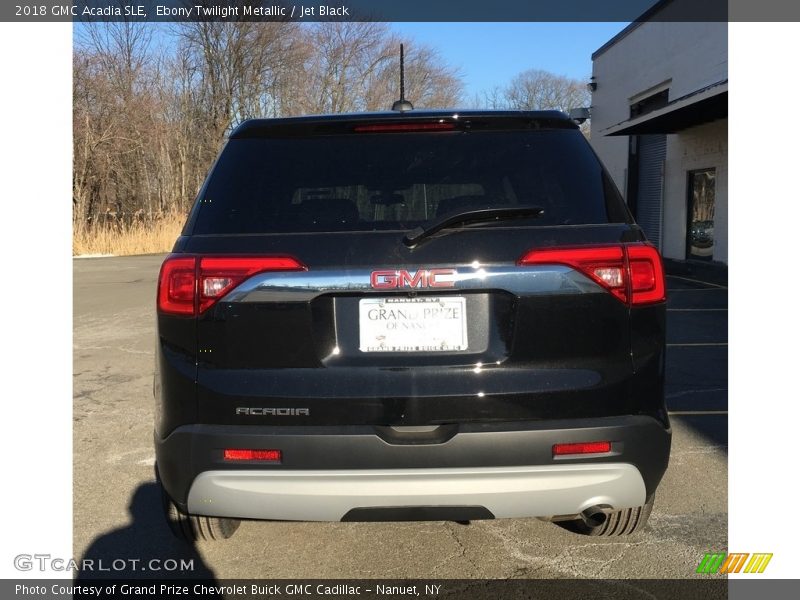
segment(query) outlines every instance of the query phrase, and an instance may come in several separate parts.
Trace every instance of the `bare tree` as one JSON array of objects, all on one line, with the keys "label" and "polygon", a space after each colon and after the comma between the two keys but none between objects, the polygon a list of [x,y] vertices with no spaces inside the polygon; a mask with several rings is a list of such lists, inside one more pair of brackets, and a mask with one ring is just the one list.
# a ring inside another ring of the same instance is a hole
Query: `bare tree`
[{"label": "bare tree", "polygon": [[456,105],[461,97],[462,83],[458,72],[446,65],[432,48],[406,40],[392,33],[386,23],[331,22],[316,24],[307,30],[305,42],[307,50],[305,68],[307,83],[303,112],[322,113],[387,110],[399,96],[399,48],[402,41],[407,47],[405,68],[407,96],[419,107],[443,107]]},{"label": "bare tree", "polygon": [[507,109],[508,105],[502,88],[498,86],[494,86],[491,90],[485,90],[474,95],[472,101],[472,106],[476,108],[486,108],[494,110],[503,109]]},{"label": "bare tree", "polygon": [[[522,110],[557,110],[567,113],[572,109],[591,106],[591,95],[583,81],[537,69],[532,69],[523,72],[514,77],[508,85],[503,88],[496,86],[490,90],[475,94],[471,104],[477,108]],[[588,138],[590,134],[589,122],[585,122],[580,125],[581,132]]]},{"label": "bare tree", "polygon": [[376,83],[370,95],[373,104],[367,106],[367,110],[377,110],[389,108],[393,101],[399,98],[399,45],[402,41],[406,47],[405,66],[405,86],[407,98],[418,108],[451,108],[460,105],[463,91],[463,85],[460,73],[442,60],[437,51],[428,46],[402,39],[389,39],[387,42],[390,59],[383,64],[380,74],[380,83]]},{"label": "bare tree", "polygon": [[566,112],[574,108],[583,107],[590,105],[591,97],[583,82],[579,80],[537,69],[532,69],[523,72],[514,77],[503,93],[506,104],[509,108],[528,110],[560,110]]},{"label": "bare tree", "polygon": [[77,215],[82,219],[94,218],[99,214],[130,212],[145,208],[152,210],[154,201],[153,168],[151,153],[146,147],[150,142],[153,110],[152,94],[158,85],[157,70],[153,68],[149,31],[144,23],[119,22],[85,26],[77,32],[74,60],[73,99],[75,146],[74,202],[78,205]]},{"label": "bare tree", "polygon": [[152,40],[152,30],[147,23],[125,21],[109,23],[103,26],[85,26],[80,29],[76,37],[80,46],[93,52],[114,91],[122,98],[129,98],[137,91],[135,87],[141,82],[143,71],[147,68]]},{"label": "bare tree", "polygon": [[307,81],[304,91],[302,112],[315,113],[330,113],[351,112],[361,109],[366,83],[381,63],[389,58],[382,43],[388,32],[388,26],[381,23],[355,22],[330,22],[314,24],[305,31],[306,60],[304,66],[304,75]]},{"label": "bare tree", "polygon": [[224,132],[241,121],[254,116],[275,115],[279,113],[280,102],[277,96],[281,77],[292,63],[292,56],[295,52],[297,25],[284,23],[225,22],[182,23],[176,31],[179,38],[178,55],[185,73],[190,75],[188,88],[198,110],[202,111],[210,129],[221,139]]},{"label": "bare tree", "polygon": [[[74,138],[73,211],[76,227],[119,226],[121,219],[156,219],[166,212],[187,211],[212,162],[233,126],[250,117],[277,117],[311,113],[388,109],[398,96],[399,46],[401,40],[386,24],[329,22],[302,26],[292,23],[214,22],[162,26],[150,24],[98,22],[76,26],[73,72]],[[454,106],[462,92],[459,74],[443,62],[433,49],[404,40],[407,45],[406,90],[417,107]]]}]

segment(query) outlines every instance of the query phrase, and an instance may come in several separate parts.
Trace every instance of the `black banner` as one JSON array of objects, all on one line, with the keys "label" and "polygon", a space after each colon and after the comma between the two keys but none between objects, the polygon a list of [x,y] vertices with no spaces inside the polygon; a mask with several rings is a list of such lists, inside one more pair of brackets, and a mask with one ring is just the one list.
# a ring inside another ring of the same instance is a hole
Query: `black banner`
[{"label": "black banner", "polygon": [[[408,598],[472,600],[494,598],[506,600],[518,599],[567,600],[713,600],[729,598],[728,579],[716,576],[702,579],[674,580],[377,580],[161,580],[82,580],[68,581],[46,580],[4,580],[0,586],[0,597],[7,599],[13,598],[60,599],[70,597],[78,599],[89,598],[106,600],[207,598],[233,600],[296,598],[307,600],[334,599],[395,600]],[[770,598],[796,597],[799,588],[794,581],[731,582],[731,591],[739,584],[758,583],[757,589],[769,582],[772,591],[762,596]]]},{"label": "black banner", "polygon": [[29,2],[0,3],[0,21],[138,21],[161,22],[204,21],[281,21],[306,22],[322,21],[437,22],[524,22],[539,21],[562,22],[628,22],[642,20],[677,22],[682,21],[708,22],[797,20],[800,15],[800,3],[766,0],[756,3],[746,0],[569,0],[554,2],[550,0],[406,0],[205,0],[37,0]]},{"label": "black banner", "polygon": [[722,576],[710,576],[702,578],[679,580],[649,579],[614,580],[600,579],[431,580],[213,580],[158,580],[1,580],[0,595],[4,600],[15,598],[34,598],[38,600],[93,599],[104,600],[151,599],[168,600],[189,598],[237,600],[269,600],[288,598],[307,600],[394,600],[415,598],[445,600],[522,599],[533,600],[749,600],[756,598],[775,600],[793,600],[800,596],[800,580],[750,578],[729,580]]}]

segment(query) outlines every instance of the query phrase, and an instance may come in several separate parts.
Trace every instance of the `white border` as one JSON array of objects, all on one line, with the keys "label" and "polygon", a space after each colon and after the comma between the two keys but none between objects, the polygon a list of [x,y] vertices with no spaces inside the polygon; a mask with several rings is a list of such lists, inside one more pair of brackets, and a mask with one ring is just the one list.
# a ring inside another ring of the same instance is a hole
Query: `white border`
[{"label": "white border", "polygon": [[729,552],[774,553],[765,573],[756,577],[797,578],[800,549],[794,534],[793,505],[797,497],[800,468],[795,457],[800,423],[800,392],[798,388],[799,330],[797,253],[800,218],[800,159],[797,148],[800,141],[800,118],[796,113],[800,91],[797,63],[800,56],[800,37],[797,24],[755,24],[731,23],[729,29],[730,130],[729,155],[729,237],[730,241],[729,322],[730,374],[729,507]]},{"label": "white border", "polygon": [[[3,258],[2,335],[5,345],[1,447],[5,480],[2,507],[5,525],[0,542],[0,577],[18,577],[12,557],[23,552],[69,557],[72,550],[71,321],[71,254],[69,193],[71,182],[71,28],[69,24],[0,24],[0,114],[3,120],[0,160],[3,176],[1,249]],[[796,577],[800,552],[790,533],[794,530],[793,506],[798,482],[795,440],[800,422],[800,400],[796,383],[798,326],[796,244],[800,199],[797,182],[800,117],[795,113],[800,87],[797,67],[800,39],[797,24],[730,24],[730,283],[730,551],[771,552],[775,555],[764,577]]]},{"label": "white border", "polygon": [[72,557],[72,266],[71,261],[72,101],[71,97],[72,49],[72,28],[70,23],[0,23],[0,116],[2,123],[0,142],[0,190],[0,255],[2,259],[0,305],[2,353],[2,412],[0,438],[3,474],[2,515],[4,524],[0,542],[0,578],[57,577],[59,573],[15,570],[14,557],[22,553]]}]

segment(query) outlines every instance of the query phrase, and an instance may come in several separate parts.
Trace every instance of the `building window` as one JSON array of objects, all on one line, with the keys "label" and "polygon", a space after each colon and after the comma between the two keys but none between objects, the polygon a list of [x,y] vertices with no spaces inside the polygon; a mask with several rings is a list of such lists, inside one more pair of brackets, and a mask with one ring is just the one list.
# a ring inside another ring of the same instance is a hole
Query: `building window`
[{"label": "building window", "polygon": [[715,169],[705,169],[688,172],[688,215],[686,246],[686,258],[696,260],[713,260],[714,234],[715,176]]},{"label": "building window", "polygon": [[638,101],[630,105],[630,118],[634,118],[662,108],[668,104],[669,88],[667,88]]}]

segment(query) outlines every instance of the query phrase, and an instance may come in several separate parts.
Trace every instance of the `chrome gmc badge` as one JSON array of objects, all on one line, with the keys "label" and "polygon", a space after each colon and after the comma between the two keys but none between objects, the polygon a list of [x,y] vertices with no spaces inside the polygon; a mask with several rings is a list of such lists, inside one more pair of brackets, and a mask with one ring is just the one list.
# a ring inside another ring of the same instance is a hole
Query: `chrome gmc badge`
[{"label": "chrome gmc badge", "polygon": [[370,284],[373,289],[419,288],[450,288],[455,286],[454,278],[457,272],[455,269],[420,269],[412,272],[405,270],[383,270],[373,271],[370,275]]}]

